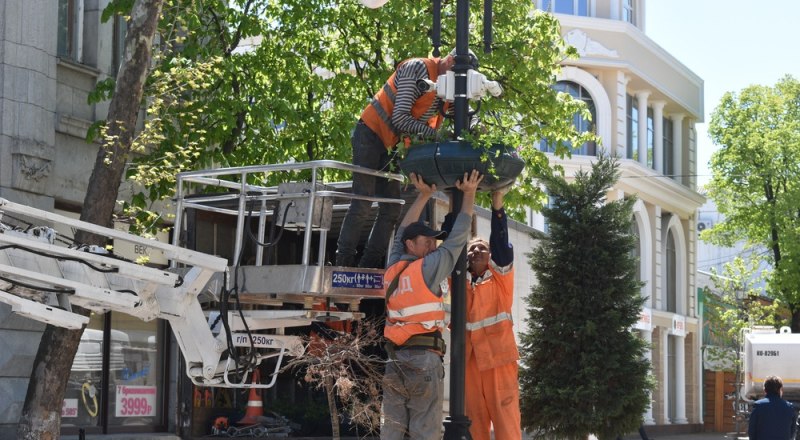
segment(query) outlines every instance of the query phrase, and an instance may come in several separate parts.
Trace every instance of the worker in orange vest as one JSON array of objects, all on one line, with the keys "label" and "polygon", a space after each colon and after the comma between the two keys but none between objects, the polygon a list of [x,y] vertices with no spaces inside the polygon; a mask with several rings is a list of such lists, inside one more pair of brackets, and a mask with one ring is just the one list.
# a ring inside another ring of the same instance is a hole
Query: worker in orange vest
[{"label": "worker in orange vest", "polygon": [[491,236],[489,242],[481,238],[473,238],[468,245],[468,263],[466,344],[465,351],[466,366],[465,397],[465,412],[471,421],[470,432],[473,440],[490,440],[492,424],[494,429],[494,438],[506,440],[521,439],[518,373],[519,354],[513,330],[512,309],[514,290],[513,248],[508,239],[507,219],[503,207],[503,199],[507,188],[492,192]]},{"label": "worker in orange vest", "polygon": [[[463,203],[450,234],[433,229],[418,220],[427,202],[435,191],[435,185],[428,185],[413,173],[409,176],[419,193],[401,223],[389,257],[389,266],[385,274],[386,292],[386,321],[384,335],[388,341],[386,347],[389,358],[386,366],[383,385],[383,407],[384,423],[381,428],[381,440],[441,440],[444,390],[444,374],[443,359],[445,348],[442,333],[446,326],[444,298],[449,294],[449,276],[469,238],[475,193],[483,177],[475,169],[455,184],[463,193]],[[445,239],[438,247],[437,239]]]},{"label": "worker in orange vest", "polygon": [[[425,79],[436,82],[438,77],[451,69],[455,63],[453,54],[442,58],[413,58],[401,62],[382,88],[377,93],[363,111],[351,137],[353,164],[374,170],[389,171],[395,156],[392,151],[404,135],[413,135],[434,138],[447,110],[445,102],[438,97],[435,91],[422,91],[416,82]],[[391,234],[395,227],[401,212],[401,205],[392,203],[381,203],[358,267],[383,268]],[[344,218],[337,245],[336,266],[356,266],[357,247],[364,222],[370,216],[372,201],[353,199]],[[401,198],[400,182],[353,172],[352,192],[356,195]]]}]

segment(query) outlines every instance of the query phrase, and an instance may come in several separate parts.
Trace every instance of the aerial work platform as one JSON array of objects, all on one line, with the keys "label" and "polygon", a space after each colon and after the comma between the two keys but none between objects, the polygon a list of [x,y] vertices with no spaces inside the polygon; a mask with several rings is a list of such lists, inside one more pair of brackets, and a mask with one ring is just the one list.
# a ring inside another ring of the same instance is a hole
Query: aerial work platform
[{"label": "aerial work platform", "polygon": [[[327,236],[338,213],[345,212],[352,198],[403,204],[404,200],[357,196],[344,191],[350,184],[331,180],[357,171],[402,181],[401,175],[382,173],[335,161],[314,162],[244,167],[184,173],[178,176],[173,244],[164,243],[0,199],[0,301],[10,305],[14,313],[48,324],[75,330],[84,328],[90,319],[73,306],[99,313],[122,312],[145,321],[167,319],[186,362],[186,374],[197,385],[206,386],[267,388],[274,384],[284,356],[302,356],[306,348],[298,336],[284,335],[285,328],[311,325],[314,321],[351,320],[363,318],[358,306],[362,298],[383,297],[383,270],[336,267],[326,264]],[[108,243],[141,246],[163,253],[169,262],[169,268],[149,267],[145,261],[132,261],[114,254],[113,247],[85,246],[57,232],[81,230],[105,237]],[[275,359],[271,379],[262,384],[247,383],[248,376],[266,359]]]},{"label": "aerial work platform", "polygon": [[[308,304],[321,298],[334,303],[348,303],[356,306],[361,298],[383,298],[383,270],[332,266],[329,262],[334,259],[328,252],[329,230],[338,231],[343,216],[353,198],[375,202],[405,204],[403,199],[360,196],[348,192],[350,183],[334,180],[353,173],[360,173],[401,181],[405,180],[402,175],[376,171],[336,161],[322,160],[313,162],[253,166],[181,173],[177,178],[175,231],[173,245],[207,251],[208,237],[198,237],[198,230],[231,228],[232,243],[229,259],[233,277],[238,277],[239,299],[247,303],[278,305],[283,302]],[[212,218],[210,226],[201,226],[205,218]],[[219,255],[220,247],[212,250]]]}]

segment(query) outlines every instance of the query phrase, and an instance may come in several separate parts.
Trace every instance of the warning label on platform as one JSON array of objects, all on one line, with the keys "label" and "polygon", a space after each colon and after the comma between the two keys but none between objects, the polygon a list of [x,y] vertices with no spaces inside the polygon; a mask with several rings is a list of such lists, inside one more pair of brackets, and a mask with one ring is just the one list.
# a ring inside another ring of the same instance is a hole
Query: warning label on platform
[{"label": "warning label on platform", "polygon": [[383,275],[376,273],[370,273],[343,271],[334,271],[332,274],[332,287],[337,288],[375,289],[383,289]]}]

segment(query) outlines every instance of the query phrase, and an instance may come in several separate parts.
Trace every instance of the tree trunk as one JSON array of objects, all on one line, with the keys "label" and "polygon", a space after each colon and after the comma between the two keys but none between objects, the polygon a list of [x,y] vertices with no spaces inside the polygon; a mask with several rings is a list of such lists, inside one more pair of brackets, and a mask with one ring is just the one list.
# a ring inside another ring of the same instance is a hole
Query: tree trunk
[{"label": "tree trunk", "polygon": [[[125,57],[118,73],[114,94],[109,107],[107,130],[89,181],[81,216],[82,220],[105,226],[110,226],[124,168],[131,146],[143,92],[144,83],[151,63],[152,43],[158,24],[163,0],[135,0],[125,42]],[[63,396],[83,330],[69,330],[46,325],[34,362],[25,401],[17,429],[17,438],[24,440],[59,439]],[[78,243],[105,245],[104,239],[81,231],[75,237]],[[85,314],[89,311],[74,307],[75,311]]]},{"label": "tree trunk", "polygon": [[[59,438],[62,403],[73,359],[83,330],[73,330],[47,325],[43,334],[34,363],[23,409],[19,420],[17,439],[34,440],[51,440]],[[67,347],[76,347],[68,351]]]},{"label": "tree trunk", "polygon": [[336,403],[334,387],[335,383],[332,377],[328,376],[325,383],[325,389],[329,408],[332,432],[332,440],[340,440],[341,436],[340,431],[339,415]]},{"label": "tree trunk", "polygon": [[[118,74],[113,97],[110,104],[107,122],[107,133],[99,150],[89,182],[80,219],[110,228],[120,183],[131,147],[143,93],[144,84],[148,74],[152,56],[152,41],[157,28],[163,0],[136,0],[131,15],[131,20],[125,42],[125,57]],[[87,236],[92,234],[80,234],[76,238],[78,242],[96,244]]]}]

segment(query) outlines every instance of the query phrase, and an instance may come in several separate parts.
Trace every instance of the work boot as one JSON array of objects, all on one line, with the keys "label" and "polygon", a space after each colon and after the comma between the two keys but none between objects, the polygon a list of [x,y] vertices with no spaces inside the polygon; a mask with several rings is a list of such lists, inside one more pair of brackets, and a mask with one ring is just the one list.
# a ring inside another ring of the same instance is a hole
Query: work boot
[{"label": "work boot", "polygon": [[349,267],[355,267],[356,262],[355,259],[355,255],[344,255],[337,252],[336,255],[336,266]]},{"label": "work boot", "polygon": [[384,266],[383,259],[377,260],[379,261],[372,260],[362,257],[358,265],[359,268],[366,268],[381,269],[385,268]]}]

